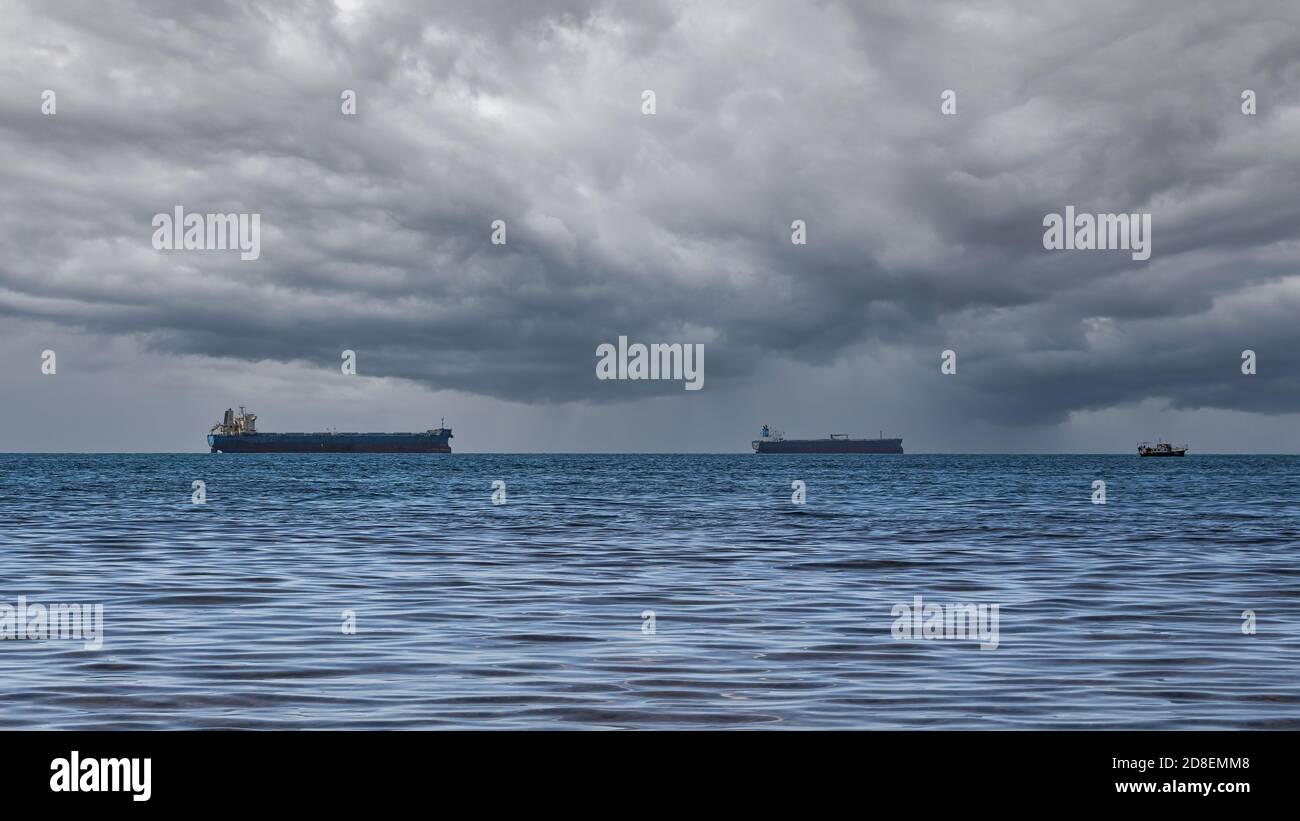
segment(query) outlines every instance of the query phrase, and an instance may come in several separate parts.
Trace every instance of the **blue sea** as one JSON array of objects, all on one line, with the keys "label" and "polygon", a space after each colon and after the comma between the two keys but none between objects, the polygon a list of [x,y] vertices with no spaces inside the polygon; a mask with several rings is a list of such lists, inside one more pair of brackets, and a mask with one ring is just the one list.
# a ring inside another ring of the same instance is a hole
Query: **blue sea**
[{"label": "blue sea", "polygon": [[[756,728],[981,729],[1058,728],[1300,728],[1300,457],[995,455],[816,456],[698,455],[0,455],[0,605],[102,604],[101,649],[69,638],[0,640],[0,728],[151,729],[226,728]],[[996,648],[962,635],[901,635],[896,612],[920,598],[924,604],[998,606]],[[205,502],[194,504],[194,481],[205,482]]]}]

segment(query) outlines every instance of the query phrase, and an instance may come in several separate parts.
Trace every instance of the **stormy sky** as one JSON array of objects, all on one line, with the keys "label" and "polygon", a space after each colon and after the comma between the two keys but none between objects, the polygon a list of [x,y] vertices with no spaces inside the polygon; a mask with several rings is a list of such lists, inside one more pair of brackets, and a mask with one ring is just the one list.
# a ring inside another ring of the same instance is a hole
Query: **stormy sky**
[{"label": "stormy sky", "polygon": [[[0,30],[0,450],[201,451],[205,432],[227,406],[249,405],[265,430],[421,430],[447,418],[458,451],[741,451],[766,421],[795,434],[901,435],[908,451],[1131,451],[1134,441],[1164,436],[1203,452],[1300,452],[1300,4],[1277,2],[624,2],[549,1],[178,3],[117,1],[9,3]],[[705,386],[595,379],[596,347],[618,339],[705,345]],[[1152,255],[1143,262],[1122,251],[1045,251],[1042,219],[1071,205],[1086,213],[1151,213]],[[180,205],[188,212],[261,214],[261,258],[241,262],[238,252],[155,250],[151,219]],[[340,373],[342,350],[356,350],[358,375]],[[1242,350],[1256,351],[1258,373],[1242,375]],[[791,244],[791,221],[807,223],[807,244]],[[943,350],[956,351],[957,374],[939,372]],[[41,373],[42,350],[56,351],[57,374]],[[506,244],[490,242],[493,220],[506,222]],[[341,111],[343,90],[356,92],[356,115]],[[1256,114],[1242,113],[1243,90],[1255,92]],[[955,115],[940,112],[946,89],[955,92]],[[643,91],[655,92],[655,114],[643,113]],[[42,112],[44,91],[54,91],[55,113]]]}]

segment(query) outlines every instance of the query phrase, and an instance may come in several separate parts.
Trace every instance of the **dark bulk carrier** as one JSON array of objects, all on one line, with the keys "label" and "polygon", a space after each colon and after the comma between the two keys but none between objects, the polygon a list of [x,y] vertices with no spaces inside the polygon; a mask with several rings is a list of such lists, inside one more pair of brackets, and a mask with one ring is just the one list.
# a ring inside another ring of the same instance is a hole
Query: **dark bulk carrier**
[{"label": "dark bulk carrier", "polygon": [[211,452],[234,453],[247,452],[270,453],[451,453],[448,441],[452,436],[451,430],[442,426],[420,433],[365,433],[343,432],[295,433],[263,433],[256,430],[256,414],[247,413],[242,406],[238,415],[228,408],[221,423],[212,427],[207,439]]},{"label": "dark bulk carrier", "polygon": [[825,454],[903,454],[902,438],[883,438],[883,433],[879,439],[852,439],[844,434],[830,434],[828,438],[816,439],[787,439],[781,432],[764,425],[760,432],[760,438],[752,441],[752,447],[756,453],[802,453]]}]

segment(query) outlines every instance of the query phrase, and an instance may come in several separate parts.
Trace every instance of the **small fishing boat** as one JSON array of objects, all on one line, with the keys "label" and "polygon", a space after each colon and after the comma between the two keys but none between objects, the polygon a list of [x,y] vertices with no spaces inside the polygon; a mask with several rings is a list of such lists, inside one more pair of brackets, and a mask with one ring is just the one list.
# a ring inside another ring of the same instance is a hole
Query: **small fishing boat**
[{"label": "small fishing boat", "polygon": [[1144,442],[1138,444],[1137,449],[1139,457],[1180,457],[1184,456],[1188,448],[1186,445],[1175,446],[1165,442],[1158,442],[1154,445]]}]

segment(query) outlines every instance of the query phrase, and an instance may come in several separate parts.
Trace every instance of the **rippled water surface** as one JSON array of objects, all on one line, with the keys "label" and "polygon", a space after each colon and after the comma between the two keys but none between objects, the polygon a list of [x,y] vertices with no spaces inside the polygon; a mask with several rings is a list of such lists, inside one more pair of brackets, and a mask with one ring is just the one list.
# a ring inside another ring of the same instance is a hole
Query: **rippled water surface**
[{"label": "rippled water surface", "polygon": [[[102,650],[86,650],[81,641],[0,640],[0,728],[615,728],[1300,728],[1300,457],[958,456],[556,455],[184,455],[0,455],[0,603],[103,603],[105,635]],[[999,646],[983,651],[975,640],[895,640],[891,610],[919,595],[932,604],[998,604]],[[191,504],[193,480],[206,481],[207,504]],[[1106,481],[1107,505],[1092,504],[1094,480]],[[794,480],[806,482],[807,504],[790,502]],[[491,502],[494,480],[506,481],[506,504]],[[356,635],[343,633],[345,609],[356,612]],[[1255,635],[1243,634],[1245,610],[1255,612]]]}]

